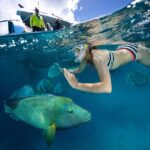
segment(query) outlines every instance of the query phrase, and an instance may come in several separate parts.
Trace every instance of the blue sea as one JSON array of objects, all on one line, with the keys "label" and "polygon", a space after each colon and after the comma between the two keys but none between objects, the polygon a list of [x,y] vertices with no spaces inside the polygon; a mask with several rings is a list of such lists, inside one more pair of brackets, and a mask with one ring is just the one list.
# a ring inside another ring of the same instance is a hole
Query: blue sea
[{"label": "blue sea", "polygon": [[[62,74],[58,70],[58,64],[60,67],[73,68],[79,65],[74,62],[73,49],[76,45],[83,44],[90,41],[95,42],[100,49],[114,50],[121,42],[140,42],[150,49],[150,4],[149,0],[144,2],[140,2],[135,5],[127,6],[107,16],[95,19],[91,19],[90,21],[78,24],[72,27],[57,31],[49,31],[41,33],[26,33],[19,35],[12,35],[0,36],[0,150],[87,150],[150,150],[150,68],[142,65],[137,62],[133,62],[129,64],[122,66],[116,70],[111,71],[112,85],[113,90],[111,94],[96,94],[78,91],[70,87]],[[65,130],[57,131],[54,141],[50,147],[47,146],[42,135],[42,131],[23,122],[12,119],[9,115],[5,113],[4,106],[4,101],[13,97],[16,97],[22,94],[27,95],[33,91],[30,89],[34,89],[38,90],[39,94],[46,94],[48,93],[60,96],[70,97],[77,104],[91,112],[92,116],[91,121],[76,128]],[[93,66],[88,65],[85,71],[77,76],[78,80],[81,82],[98,82],[98,74]]]}]

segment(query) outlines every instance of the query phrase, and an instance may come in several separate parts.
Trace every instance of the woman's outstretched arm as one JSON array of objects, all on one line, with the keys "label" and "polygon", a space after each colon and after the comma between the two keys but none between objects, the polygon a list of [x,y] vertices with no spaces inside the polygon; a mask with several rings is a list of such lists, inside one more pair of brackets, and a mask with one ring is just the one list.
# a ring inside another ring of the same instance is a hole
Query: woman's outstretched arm
[{"label": "woman's outstretched arm", "polygon": [[102,61],[104,60],[100,60],[97,58],[93,58],[93,62],[97,70],[99,77],[100,81],[96,83],[82,83],[78,82],[74,74],[70,73],[67,69],[64,69],[64,73],[65,77],[70,85],[71,86],[76,89],[79,90],[88,92],[97,93],[111,93],[112,89],[110,74],[106,64]]}]

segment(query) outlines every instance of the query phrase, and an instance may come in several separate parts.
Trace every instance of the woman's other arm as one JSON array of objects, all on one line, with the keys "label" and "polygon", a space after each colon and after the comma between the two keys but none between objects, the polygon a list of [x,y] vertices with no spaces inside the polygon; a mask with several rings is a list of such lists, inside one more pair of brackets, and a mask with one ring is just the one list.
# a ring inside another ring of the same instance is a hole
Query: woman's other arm
[{"label": "woman's other arm", "polygon": [[70,72],[76,74],[80,73],[81,72],[85,69],[87,63],[86,60],[84,60],[79,64],[81,65],[77,68],[72,70],[73,69],[69,69]]}]

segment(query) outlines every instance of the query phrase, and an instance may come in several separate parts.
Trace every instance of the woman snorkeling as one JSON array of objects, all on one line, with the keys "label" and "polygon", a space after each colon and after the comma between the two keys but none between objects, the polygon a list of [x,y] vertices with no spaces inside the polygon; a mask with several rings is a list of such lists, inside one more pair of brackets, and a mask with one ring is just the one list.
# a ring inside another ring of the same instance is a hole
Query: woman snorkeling
[{"label": "woman snorkeling", "polygon": [[[65,68],[63,70],[64,75],[71,87],[72,87],[78,90],[95,93],[111,93],[112,91],[112,87],[110,74],[109,70],[113,70],[123,65],[133,61],[138,61],[138,62],[150,67],[150,50],[147,48],[140,45],[128,43],[120,46],[115,50],[117,51],[102,50],[98,50],[97,51],[96,46],[85,45],[81,45],[75,48],[74,52],[75,54],[76,59],[75,60],[76,62],[80,62],[80,67],[74,70],[69,70]],[[93,64],[97,70],[100,81],[96,83],[82,83],[78,82],[74,74],[79,73],[83,71],[87,63]]]}]

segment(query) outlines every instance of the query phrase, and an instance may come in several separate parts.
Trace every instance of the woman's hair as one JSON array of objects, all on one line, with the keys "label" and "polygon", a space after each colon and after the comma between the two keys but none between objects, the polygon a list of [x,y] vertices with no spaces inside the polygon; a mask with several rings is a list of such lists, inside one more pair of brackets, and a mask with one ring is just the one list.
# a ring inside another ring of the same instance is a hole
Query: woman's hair
[{"label": "woman's hair", "polygon": [[88,44],[89,52],[90,52],[90,54],[93,49],[97,49],[97,46],[95,45]]}]

